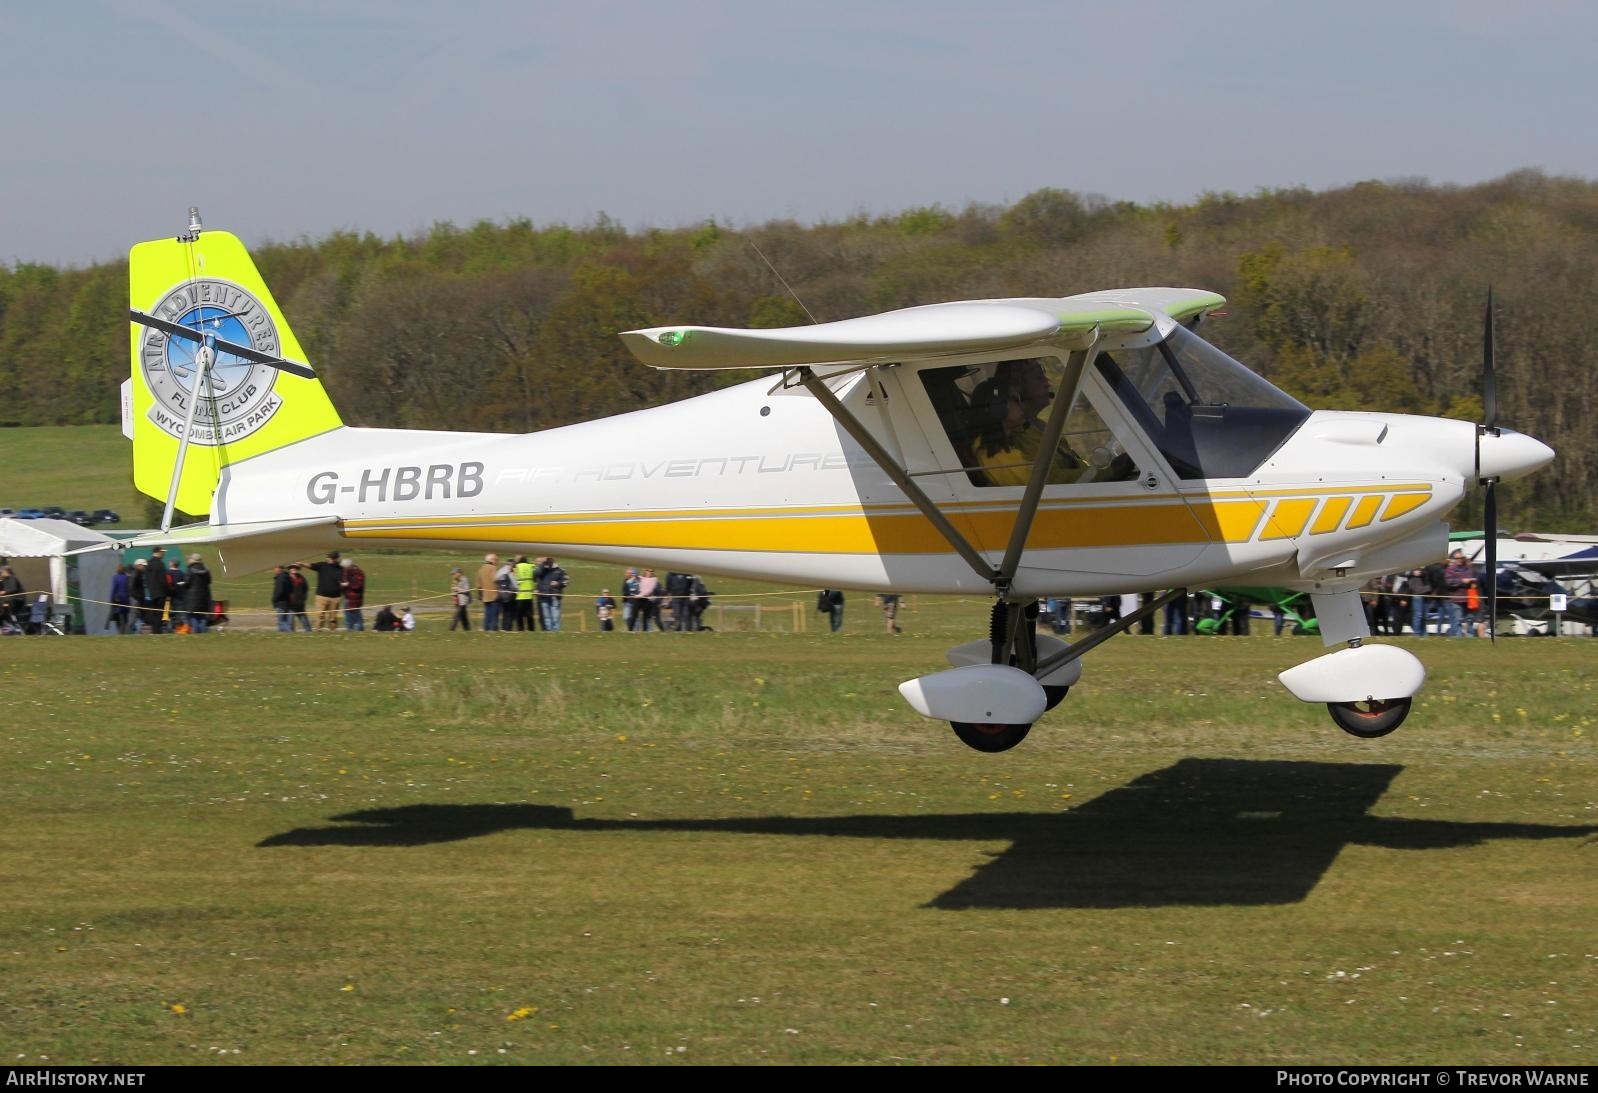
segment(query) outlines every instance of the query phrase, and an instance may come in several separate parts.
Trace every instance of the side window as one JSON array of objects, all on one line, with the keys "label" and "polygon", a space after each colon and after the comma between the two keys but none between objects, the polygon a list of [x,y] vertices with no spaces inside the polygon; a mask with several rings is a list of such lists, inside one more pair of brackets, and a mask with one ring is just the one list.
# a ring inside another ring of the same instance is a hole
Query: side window
[{"label": "side window", "polygon": [[[921,381],[959,462],[959,467],[976,486],[1025,486],[1041,453],[1043,433],[1063,364],[1055,358],[1030,358],[921,370]],[[1140,472],[1086,396],[1080,392],[1067,417],[1060,443],[1047,456],[1049,463],[1048,484],[1059,484],[1135,480]]]},{"label": "side window", "polygon": [[1085,393],[1080,393],[1067,417],[1061,441],[1062,448],[1067,448],[1085,465],[1072,481],[1081,482],[1137,481],[1143,474],[1133,458],[1117,440],[1104,420],[1088,399]]}]

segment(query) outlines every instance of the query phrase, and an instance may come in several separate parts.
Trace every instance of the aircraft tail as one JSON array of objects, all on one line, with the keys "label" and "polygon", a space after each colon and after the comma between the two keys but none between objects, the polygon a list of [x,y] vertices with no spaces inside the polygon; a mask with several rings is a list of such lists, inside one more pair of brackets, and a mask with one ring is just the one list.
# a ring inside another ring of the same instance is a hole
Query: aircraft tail
[{"label": "aircraft tail", "polygon": [[225,466],[339,427],[342,422],[292,332],[242,243],[230,233],[200,230],[195,213],[191,231],[183,236],[138,244],[129,252],[131,376],[124,398],[124,431],[133,441],[135,487],[164,502],[172,495],[177,510],[196,515],[209,515],[214,492]]}]

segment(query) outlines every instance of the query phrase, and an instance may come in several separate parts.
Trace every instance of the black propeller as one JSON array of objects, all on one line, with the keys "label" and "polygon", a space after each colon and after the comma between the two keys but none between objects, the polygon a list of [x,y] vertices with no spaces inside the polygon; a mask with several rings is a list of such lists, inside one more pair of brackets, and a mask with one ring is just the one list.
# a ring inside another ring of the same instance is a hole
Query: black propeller
[{"label": "black propeller", "polygon": [[[1487,435],[1497,436],[1497,401],[1492,290],[1489,286],[1484,323],[1483,354],[1483,423],[1478,427],[1477,464],[1479,481],[1481,437]],[[1483,515],[1486,557],[1485,564],[1485,579],[1487,583],[1488,631],[1490,640],[1496,641],[1497,601],[1498,582],[1496,562],[1497,527],[1496,478],[1485,479],[1485,490]]]}]

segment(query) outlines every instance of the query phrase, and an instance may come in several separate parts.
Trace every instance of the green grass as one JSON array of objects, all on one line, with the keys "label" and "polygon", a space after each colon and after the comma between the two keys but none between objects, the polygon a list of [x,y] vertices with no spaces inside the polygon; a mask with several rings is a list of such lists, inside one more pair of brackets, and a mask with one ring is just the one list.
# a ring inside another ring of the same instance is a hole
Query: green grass
[{"label": "green grass", "polygon": [[1089,656],[1084,682],[1013,753],[980,756],[906,709],[892,684],[937,667],[944,647],[981,630],[980,606],[926,600],[898,640],[853,599],[848,633],[657,635],[297,635],[1,640],[8,703],[0,727],[4,883],[0,919],[0,1048],[11,1063],[91,1063],[1592,1063],[1598,1056],[1598,862],[1593,643],[1581,640],[1414,643],[1433,672],[1410,723],[1383,741],[1358,742],[1280,691],[1272,673],[1320,650],[1313,639],[1120,637]]},{"label": "green grass", "polygon": [[5,467],[5,483],[0,488],[0,506],[16,509],[54,505],[70,510],[109,508],[119,513],[125,522],[138,527],[143,503],[132,484],[131,446],[116,425],[0,429],[0,467]]}]

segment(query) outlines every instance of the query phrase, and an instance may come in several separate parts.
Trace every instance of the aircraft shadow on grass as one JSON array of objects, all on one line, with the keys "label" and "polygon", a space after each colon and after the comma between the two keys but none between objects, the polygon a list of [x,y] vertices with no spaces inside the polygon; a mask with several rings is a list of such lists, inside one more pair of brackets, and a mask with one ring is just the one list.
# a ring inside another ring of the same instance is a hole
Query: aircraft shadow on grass
[{"label": "aircraft shadow on grass", "polygon": [[1598,826],[1422,820],[1368,815],[1403,768],[1392,765],[1189,758],[1148,774],[1070,810],[1059,812],[686,819],[578,819],[569,808],[531,804],[425,804],[363,810],[331,818],[342,826],[290,830],[261,841],[260,847],[302,846],[402,847],[451,842],[516,829],[582,832],[693,832],[776,836],[1010,842],[964,881],[926,904],[935,909],[1095,908],[1188,905],[1267,905],[1302,901],[1346,845],[1422,850],[1466,847],[1494,838],[1539,839],[1592,836]]}]

